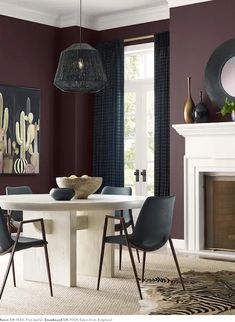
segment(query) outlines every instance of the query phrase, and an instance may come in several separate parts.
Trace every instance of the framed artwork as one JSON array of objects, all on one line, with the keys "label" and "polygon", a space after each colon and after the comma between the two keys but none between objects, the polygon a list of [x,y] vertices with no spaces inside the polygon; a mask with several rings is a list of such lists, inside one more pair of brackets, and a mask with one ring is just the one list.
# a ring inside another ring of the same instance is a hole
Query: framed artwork
[{"label": "framed artwork", "polygon": [[0,85],[0,174],[35,174],[39,173],[39,159],[40,152],[39,148],[40,128],[40,90],[38,89],[20,87],[12,86]]}]

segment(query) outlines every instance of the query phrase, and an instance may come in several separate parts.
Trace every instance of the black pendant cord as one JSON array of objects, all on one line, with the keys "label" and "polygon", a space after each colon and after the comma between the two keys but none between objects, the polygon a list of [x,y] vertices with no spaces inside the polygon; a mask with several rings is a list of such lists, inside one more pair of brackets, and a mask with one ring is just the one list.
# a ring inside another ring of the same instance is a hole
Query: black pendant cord
[{"label": "black pendant cord", "polygon": [[82,42],[82,13],[81,15],[82,9],[82,0],[80,0],[80,45]]},{"label": "black pendant cord", "polygon": [[204,103],[202,102],[203,98],[202,97],[203,93],[204,92],[200,91],[200,103]]}]

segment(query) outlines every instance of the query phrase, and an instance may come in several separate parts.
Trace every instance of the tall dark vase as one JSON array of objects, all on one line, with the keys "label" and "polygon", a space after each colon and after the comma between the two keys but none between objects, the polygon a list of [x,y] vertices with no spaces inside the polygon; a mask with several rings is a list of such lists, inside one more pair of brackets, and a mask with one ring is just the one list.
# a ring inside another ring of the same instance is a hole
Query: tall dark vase
[{"label": "tall dark vase", "polygon": [[194,115],[194,122],[197,123],[203,123],[208,122],[208,111],[207,106],[203,104],[202,91],[200,93],[200,103],[195,106]]},{"label": "tall dark vase", "polygon": [[187,77],[187,88],[188,92],[186,101],[185,101],[183,109],[184,111],[184,119],[185,123],[193,123],[193,114],[195,106],[195,105],[191,96],[191,77]]}]

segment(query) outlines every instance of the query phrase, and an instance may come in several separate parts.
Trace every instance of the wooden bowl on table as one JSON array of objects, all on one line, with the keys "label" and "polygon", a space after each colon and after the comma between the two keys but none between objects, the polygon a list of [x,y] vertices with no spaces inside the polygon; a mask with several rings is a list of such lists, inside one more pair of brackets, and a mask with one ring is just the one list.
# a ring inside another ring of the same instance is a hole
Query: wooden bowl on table
[{"label": "wooden bowl on table", "polygon": [[57,177],[56,180],[58,187],[63,188],[70,188],[74,189],[75,193],[75,194],[74,198],[79,199],[87,199],[89,195],[94,193],[98,190],[102,183],[102,177],[90,177],[86,175],[79,177],[73,175],[69,177]]}]

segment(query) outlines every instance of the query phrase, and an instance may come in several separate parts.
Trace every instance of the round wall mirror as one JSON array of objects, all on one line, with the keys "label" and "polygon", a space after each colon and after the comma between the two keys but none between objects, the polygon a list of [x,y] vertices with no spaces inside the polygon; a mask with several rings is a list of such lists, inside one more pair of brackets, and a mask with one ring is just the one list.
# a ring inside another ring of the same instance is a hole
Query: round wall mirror
[{"label": "round wall mirror", "polygon": [[216,104],[218,107],[222,107],[224,103],[226,97],[230,100],[235,100],[235,39],[227,41],[218,47],[212,54],[207,64],[205,72],[205,85],[206,91],[208,95],[212,102]]},{"label": "round wall mirror", "polygon": [[235,56],[231,58],[230,58],[224,65],[221,72],[221,83],[225,92],[226,92],[231,96],[235,97]]}]

